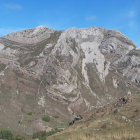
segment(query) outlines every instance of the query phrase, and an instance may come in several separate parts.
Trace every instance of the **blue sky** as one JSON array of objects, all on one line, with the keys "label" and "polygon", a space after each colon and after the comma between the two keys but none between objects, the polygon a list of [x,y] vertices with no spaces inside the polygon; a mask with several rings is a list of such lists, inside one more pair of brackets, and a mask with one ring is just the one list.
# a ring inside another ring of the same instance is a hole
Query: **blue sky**
[{"label": "blue sky", "polygon": [[72,27],[83,28],[94,26],[101,27],[109,29],[115,29],[121,32],[133,41],[136,45],[140,47],[140,0],[0,0],[0,36],[16,31],[35,27],[41,25],[51,28],[59,30],[67,29]]}]

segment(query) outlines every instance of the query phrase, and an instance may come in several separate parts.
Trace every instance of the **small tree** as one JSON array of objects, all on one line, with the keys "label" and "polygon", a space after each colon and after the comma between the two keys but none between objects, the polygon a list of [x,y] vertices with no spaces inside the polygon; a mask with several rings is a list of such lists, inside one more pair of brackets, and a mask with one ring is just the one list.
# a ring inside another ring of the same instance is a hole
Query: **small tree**
[{"label": "small tree", "polygon": [[19,135],[17,136],[16,136],[15,140],[25,140],[25,138]]},{"label": "small tree", "polygon": [[50,122],[50,117],[49,116],[45,116],[41,119],[46,122]]},{"label": "small tree", "polygon": [[60,118],[59,117],[58,115],[56,115],[52,117],[56,118]]},{"label": "small tree", "polygon": [[0,139],[2,139],[13,140],[13,133],[12,135],[11,131],[5,130],[1,130],[0,133]]},{"label": "small tree", "polygon": [[32,138],[35,139],[39,138],[39,139],[46,136],[46,131],[41,131],[34,133]]},{"label": "small tree", "polygon": [[32,112],[28,112],[27,115],[31,116],[32,114]]}]

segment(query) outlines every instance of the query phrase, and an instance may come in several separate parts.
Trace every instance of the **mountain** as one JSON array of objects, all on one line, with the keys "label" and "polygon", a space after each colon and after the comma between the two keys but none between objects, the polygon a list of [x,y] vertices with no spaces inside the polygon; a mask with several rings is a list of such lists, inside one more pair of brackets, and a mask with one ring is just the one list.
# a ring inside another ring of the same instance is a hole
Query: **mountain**
[{"label": "mountain", "polygon": [[27,136],[39,131],[49,131],[54,128],[64,129],[68,126],[68,122],[72,120],[76,116],[80,114],[85,114],[90,111],[99,108],[116,101],[120,98],[128,94],[136,94],[140,92],[140,49],[136,47],[134,43],[118,31],[114,30],[107,30],[102,28],[94,27],[82,29],[72,28],[62,31],[58,31],[41,26],[35,28],[21,31],[9,34],[0,38],[0,115],[0,125],[2,129],[9,129],[15,134],[27,135]]}]

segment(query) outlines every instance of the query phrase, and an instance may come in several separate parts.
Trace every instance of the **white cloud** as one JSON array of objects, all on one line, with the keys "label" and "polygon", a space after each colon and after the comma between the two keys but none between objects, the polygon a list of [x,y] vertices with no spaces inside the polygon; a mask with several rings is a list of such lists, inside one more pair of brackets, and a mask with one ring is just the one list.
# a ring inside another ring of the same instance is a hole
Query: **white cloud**
[{"label": "white cloud", "polygon": [[128,21],[128,25],[131,30],[136,30],[137,28],[137,22],[136,21],[137,17],[137,13],[135,8],[129,10],[127,15]]},{"label": "white cloud", "polygon": [[135,18],[136,16],[136,10],[132,9],[134,10],[130,10],[128,13],[128,17],[131,18]]},{"label": "white cloud", "polygon": [[87,22],[88,21],[92,21],[96,20],[96,15],[92,15],[94,16],[90,16],[86,17]]},{"label": "white cloud", "polygon": [[5,4],[4,6],[9,9],[17,10],[21,10],[22,8],[23,7],[17,4]]}]

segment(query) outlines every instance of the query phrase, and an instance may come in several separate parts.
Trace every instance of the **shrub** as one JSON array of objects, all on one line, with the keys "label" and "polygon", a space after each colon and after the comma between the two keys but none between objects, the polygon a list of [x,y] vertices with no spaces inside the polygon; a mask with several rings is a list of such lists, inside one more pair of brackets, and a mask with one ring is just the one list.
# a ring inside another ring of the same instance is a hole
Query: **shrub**
[{"label": "shrub", "polygon": [[0,139],[2,139],[13,140],[13,133],[12,135],[11,131],[5,130],[1,130],[0,133]]},{"label": "shrub", "polygon": [[107,124],[103,124],[101,127],[102,129],[106,129],[107,128]]},{"label": "shrub", "polygon": [[31,116],[32,114],[32,112],[29,112],[26,114]]},{"label": "shrub", "polygon": [[34,133],[32,138],[34,139],[39,138],[40,139],[45,137],[46,135],[46,131],[40,131],[35,133]]},{"label": "shrub", "polygon": [[13,133],[12,135],[11,131],[5,130],[1,130],[0,133],[0,139],[5,140],[25,140],[25,138],[19,135],[18,135],[15,137],[13,137]]},{"label": "shrub", "polygon": [[46,136],[49,136],[54,134],[58,132],[61,132],[63,130],[61,129],[56,128],[46,133]]},{"label": "shrub", "polygon": [[32,138],[35,139],[39,138],[37,139],[41,140],[46,140],[46,137],[50,136],[58,132],[61,132],[63,130],[59,129],[56,128],[48,132],[44,131],[42,131],[34,133]]},{"label": "shrub", "polygon": [[60,118],[59,117],[58,115],[56,115],[52,117],[56,118]]},{"label": "shrub", "polygon": [[25,140],[25,138],[19,135],[17,136],[16,136],[15,140]]},{"label": "shrub", "polygon": [[41,119],[46,122],[50,122],[50,117],[49,116],[45,116]]}]

